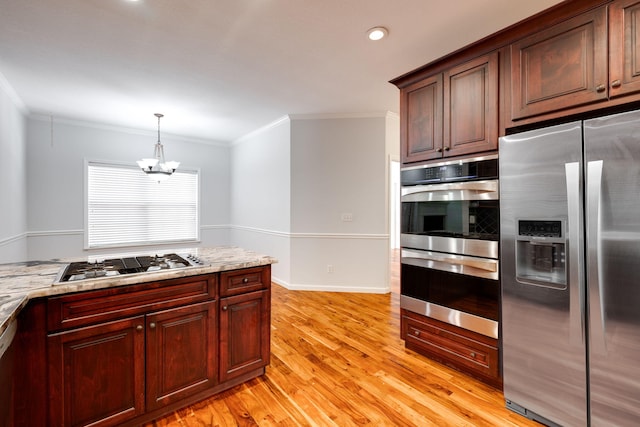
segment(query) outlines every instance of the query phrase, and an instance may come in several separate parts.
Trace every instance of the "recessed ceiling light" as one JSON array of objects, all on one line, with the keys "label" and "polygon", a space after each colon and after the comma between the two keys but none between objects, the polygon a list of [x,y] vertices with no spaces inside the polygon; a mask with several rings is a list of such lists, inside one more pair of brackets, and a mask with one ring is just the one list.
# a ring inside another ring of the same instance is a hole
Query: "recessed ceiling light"
[{"label": "recessed ceiling light", "polygon": [[388,30],[384,27],[376,27],[372,28],[367,31],[367,35],[369,39],[375,41],[380,40],[388,35]]}]

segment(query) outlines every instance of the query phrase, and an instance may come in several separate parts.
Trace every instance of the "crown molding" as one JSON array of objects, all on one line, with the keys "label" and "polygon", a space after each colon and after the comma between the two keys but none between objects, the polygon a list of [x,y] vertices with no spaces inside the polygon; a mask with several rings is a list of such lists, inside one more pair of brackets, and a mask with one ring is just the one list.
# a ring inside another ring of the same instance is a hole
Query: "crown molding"
[{"label": "crown molding", "polygon": [[21,113],[25,115],[29,115],[29,110],[26,105],[9,82],[4,75],[0,71],[0,89],[9,97],[12,102]]},{"label": "crown molding", "polygon": [[398,114],[388,111],[376,111],[374,112],[331,113],[313,114],[290,114],[289,117],[293,120],[314,120],[337,119],[350,119],[373,118],[386,118],[391,116],[389,115]]},{"label": "crown molding", "polygon": [[290,122],[290,115],[285,115],[268,124],[248,133],[233,141],[230,145],[236,145],[246,141],[258,135],[266,132],[274,128],[279,126]]},{"label": "crown molding", "polygon": [[[133,135],[139,135],[147,137],[155,137],[157,134],[157,130],[146,130],[104,123],[95,122],[38,112],[33,112],[27,116],[31,120],[43,122],[47,122],[53,124],[60,124],[100,130],[118,132]],[[163,140],[168,139],[175,141],[225,147],[229,147],[229,143],[221,141],[207,140],[193,137],[189,137],[168,133],[164,131],[162,133]]]}]

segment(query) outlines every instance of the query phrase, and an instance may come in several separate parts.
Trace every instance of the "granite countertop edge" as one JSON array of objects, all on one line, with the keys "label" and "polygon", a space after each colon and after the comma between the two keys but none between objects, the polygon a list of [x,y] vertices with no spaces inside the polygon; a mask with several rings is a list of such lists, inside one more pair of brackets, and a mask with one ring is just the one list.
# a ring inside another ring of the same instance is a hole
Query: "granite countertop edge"
[{"label": "granite countertop edge", "polygon": [[[15,329],[11,322],[16,322],[18,315],[31,299],[106,288],[213,273],[273,264],[278,262],[276,258],[233,246],[220,246],[222,247],[180,249],[172,250],[163,249],[161,253],[191,253],[197,256],[203,261],[203,265],[184,268],[97,278],[73,282],[55,283],[56,276],[67,263],[88,260],[80,258],[0,264],[0,358],[13,339],[13,333],[4,334]],[[101,258],[111,258],[119,256],[118,254],[104,254]]]}]

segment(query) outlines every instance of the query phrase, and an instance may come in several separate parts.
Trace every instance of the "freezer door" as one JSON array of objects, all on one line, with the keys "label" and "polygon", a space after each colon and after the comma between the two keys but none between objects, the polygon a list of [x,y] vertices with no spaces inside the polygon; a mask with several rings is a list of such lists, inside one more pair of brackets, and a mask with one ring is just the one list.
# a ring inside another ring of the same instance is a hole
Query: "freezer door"
[{"label": "freezer door", "polygon": [[587,426],[587,403],[585,326],[584,319],[584,279],[580,265],[583,245],[581,184],[582,180],[582,131],[581,122],[577,122],[504,137],[500,139],[500,185],[502,316],[501,320],[502,334],[504,392],[508,407],[547,424],[555,423],[568,426]]},{"label": "freezer door", "polygon": [[636,426],[640,419],[640,112],[632,112],[592,120],[585,122],[587,256],[587,276],[588,280],[590,345],[589,358],[590,372],[591,426]]}]

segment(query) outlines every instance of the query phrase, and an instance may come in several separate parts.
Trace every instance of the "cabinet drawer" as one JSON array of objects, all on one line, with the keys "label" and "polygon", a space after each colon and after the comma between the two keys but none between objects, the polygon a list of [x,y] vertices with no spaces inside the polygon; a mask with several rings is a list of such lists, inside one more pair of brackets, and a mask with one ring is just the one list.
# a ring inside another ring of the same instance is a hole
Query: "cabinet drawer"
[{"label": "cabinet drawer", "polygon": [[260,267],[243,269],[226,272],[222,272],[220,276],[220,297],[228,296],[255,291],[263,289],[267,289],[270,285],[271,275],[270,265]]},{"label": "cabinet drawer", "polygon": [[79,293],[49,298],[47,302],[48,319],[47,323],[49,331],[79,327],[135,315],[154,310],[164,309],[214,299],[216,295],[216,274],[211,274],[133,285]]},{"label": "cabinet drawer", "polygon": [[[433,358],[438,361],[474,376],[474,374],[480,375],[483,379],[489,379],[491,384],[498,385],[500,381],[499,364],[499,357],[497,345],[497,341],[435,320],[426,318],[419,320],[410,315],[404,314],[402,318],[402,335],[408,348]],[[494,341],[496,345],[491,345],[490,341]]]}]

